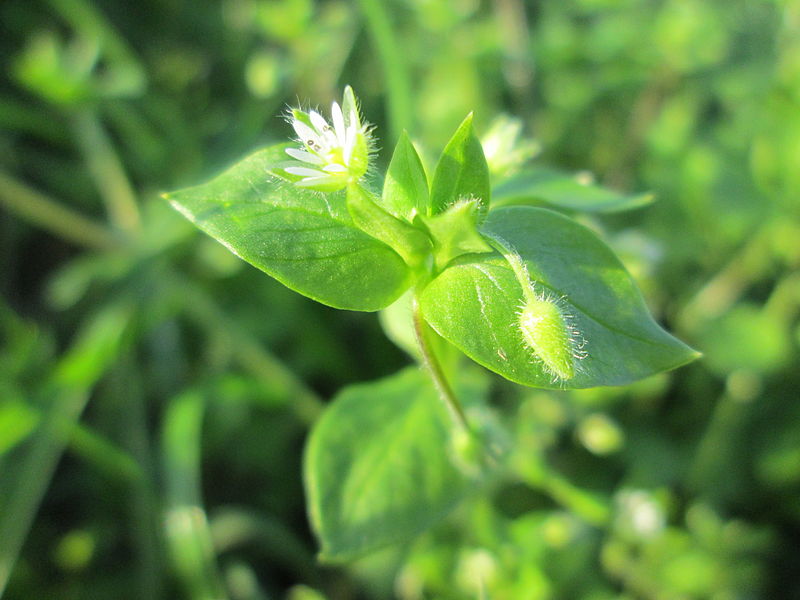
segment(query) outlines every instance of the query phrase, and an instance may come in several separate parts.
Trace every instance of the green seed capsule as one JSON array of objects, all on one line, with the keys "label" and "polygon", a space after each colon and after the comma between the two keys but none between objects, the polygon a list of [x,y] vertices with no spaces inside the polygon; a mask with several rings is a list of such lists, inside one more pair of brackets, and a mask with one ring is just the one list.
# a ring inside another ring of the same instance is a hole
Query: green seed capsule
[{"label": "green seed capsule", "polygon": [[559,379],[566,380],[573,378],[575,371],[572,328],[566,323],[565,317],[557,303],[551,300],[543,298],[530,298],[519,314],[519,327],[526,344],[544,364],[546,370]]}]

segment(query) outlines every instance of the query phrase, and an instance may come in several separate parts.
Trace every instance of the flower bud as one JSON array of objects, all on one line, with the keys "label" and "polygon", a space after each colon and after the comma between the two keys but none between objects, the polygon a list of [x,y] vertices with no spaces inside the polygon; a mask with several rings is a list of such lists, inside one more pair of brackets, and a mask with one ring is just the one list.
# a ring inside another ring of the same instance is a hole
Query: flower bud
[{"label": "flower bud", "polygon": [[525,343],[543,364],[546,371],[550,373],[555,379],[564,380],[571,379],[575,374],[575,330],[568,323],[565,316],[557,302],[547,298],[537,297],[531,297],[526,302],[519,314],[519,328]]}]

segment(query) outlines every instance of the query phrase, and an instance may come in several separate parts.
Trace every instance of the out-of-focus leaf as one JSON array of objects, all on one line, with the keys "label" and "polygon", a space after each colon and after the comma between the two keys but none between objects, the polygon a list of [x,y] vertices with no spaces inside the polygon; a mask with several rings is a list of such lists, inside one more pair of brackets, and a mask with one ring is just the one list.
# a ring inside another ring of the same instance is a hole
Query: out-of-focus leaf
[{"label": "out-of-focus leaf", "polygon": [[7,491],[0,514],[0,537],[4,542],[0,547],[0,595],[5,588],[8,578],[59,458],[68,439],[69,434],[88,401],[90,390],[113,362],[122,346],[131,315],[131,308],[124,303],[107,307],[92,318],[80,333],[77,340],[58,363],[51,378],[45,382],[47,396],[53,399],[43,415],[39,430],[17,472],[18,477],[13,486],[6,482],[0,482],[0,490]]},{"label": "out-of-focus leaf", "polygon": [[707,356],[707,362],[718,373],[725,374],[738,369],[759,372],[774,372],[786,363],[791,353],[791,343],[788,332],[780,319],[753,305],[741,303],[719,318],[704,324],[700,329],[700,347]]},{"label": "out-of-focus leaf", "polygon": [[544,205],[577,211],[598,212],[617,212],[645,206],[653,202],[655,196],[649,193],[641,194],[624,194],[596,185],[580,175],[571,175],[554,170],[543,168],[538,168],[515,174],[499,184],[492,190],[494,206],[525,205],[537,206]]}]

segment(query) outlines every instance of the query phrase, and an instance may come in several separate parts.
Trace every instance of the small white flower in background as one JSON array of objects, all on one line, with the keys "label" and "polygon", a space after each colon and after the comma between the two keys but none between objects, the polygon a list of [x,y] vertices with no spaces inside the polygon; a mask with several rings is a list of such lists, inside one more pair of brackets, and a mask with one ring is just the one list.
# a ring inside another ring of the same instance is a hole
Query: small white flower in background
[{"label": "small white flower in background", "polygon": [[618,492],[615,499],[617,506],[616,526],[623,534],[637,538],[646,538],[653,537],[662,532],[666,525],[666,518],[665,511],[653,493],[643,490],[624,489]]},{"label": "small white flower in background", "polygon": [[292,148],[285,150],[290,156],[303,164],[285,167],[284,172],[296,178],[295,185],[319,191],[330,192],[345,188],[350,181],[355,181],[364,176],[368,168],[370,143],[369,128],[362,123],[359,115],[357,103],[351,87],[347,86],[344,91],[342,107],[336,102],[332,102],[330,123],[316,111],[305,112],[297,109],[291,111],[290,122],[298,137],[298,141],[304,146],[300,149]]},{"label": "small white flower in background", "polygon": [[534,141],[519,141],[523,125],[519,119],[505,115],[499,115],[493,121],[488,131],[481,139],[482,148],[489,167],[490,173],[494,176],[504,176],[512,174],[521,166],[540,152],[540,145]]}]

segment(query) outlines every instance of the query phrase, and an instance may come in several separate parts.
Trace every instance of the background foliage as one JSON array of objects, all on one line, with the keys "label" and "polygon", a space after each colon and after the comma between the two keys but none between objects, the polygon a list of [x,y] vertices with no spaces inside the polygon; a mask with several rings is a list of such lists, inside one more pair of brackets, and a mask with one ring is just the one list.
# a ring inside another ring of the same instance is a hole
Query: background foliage
[{"label": "background foliage", "polygon": [[[573,2],[379,0],[279,0],[169,1],[7,0],[0,5],[0,249],[0,592],[7,598],[477,598],[800,598],[800,368],[800,242],[800,3],[793,0],[580,0]],[[302,440],[329,398],[344,385],[383,377],[410,362],[383,334],[375,315],[332,311],[290,292],[193,230],[157,196],[160,192],[202,182],[258,146],[283,140],[291,132],[279,116],[287,103],[310,100],[327,106],[346,82],[354,86],[389,149],[405,127],[431,160],[469,110],[480,134],[500,112],[518,116],[543,150],[537,162],[570,171],[586,170],[614,190],[656,193],[657,202],[629,213],[580,217],[603,233],[633,272],[660,321],[706,355],[695,365],[630,386],[570,392],[536,391],[495,380],[491,399],[514,426],[513,459],[525,483],[497,483],[460,505],[444,523],[413,543],[336,568],[320,566],[306,520],[300,474]]]}]

